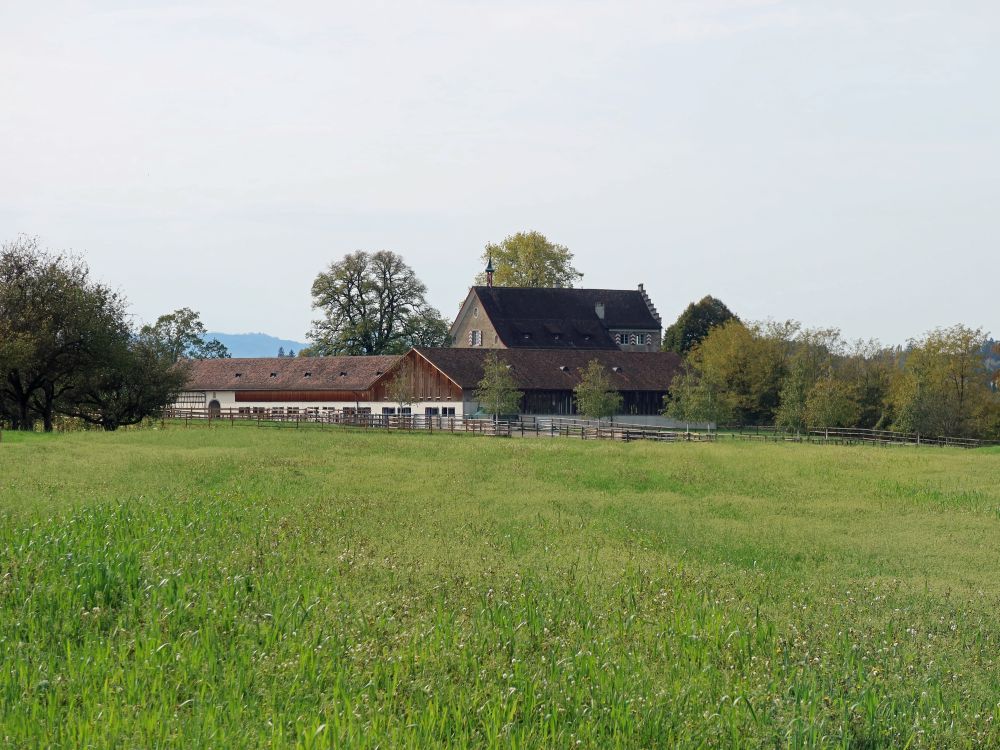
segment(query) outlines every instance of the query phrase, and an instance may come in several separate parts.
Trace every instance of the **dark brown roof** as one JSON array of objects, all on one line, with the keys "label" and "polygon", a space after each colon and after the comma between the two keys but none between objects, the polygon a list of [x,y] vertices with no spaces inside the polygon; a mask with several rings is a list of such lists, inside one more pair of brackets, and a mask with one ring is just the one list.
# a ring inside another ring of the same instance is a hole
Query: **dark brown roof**
[{"label": "dark brown roof", "polygon": [[570,390],[579,383],[581,370],[594,358],[605,366],[611,379],[619,391],[666,391],[681,363],[680,355],[670,352],[632,352],[612,350],[497,349],[493,350],[474,348],[422,348],[415,350],[465,390],[474,390],[482,378],[484,360],[491,352],[512,366],[512,375],[521,390]]},{"label": "dark brown roof", "polygon": [[190,390],[336,390],[365,391],[400,359],[400,355],[380,356],[279,357],[271,358],[237,358],[192,360],[188,363],[190,374],[186,388]]},{"label": "dark brown roof", "polygon": [[[474,290],[481,302],[484,312],[496,329],[501,340],[506,346],[519,348],[618,349],[608,329],[660,330],[660,326],[639,290],[502,287],[475,286]],[[598,304],[604,304],[604,318],[600,318],[596,311]]]}]

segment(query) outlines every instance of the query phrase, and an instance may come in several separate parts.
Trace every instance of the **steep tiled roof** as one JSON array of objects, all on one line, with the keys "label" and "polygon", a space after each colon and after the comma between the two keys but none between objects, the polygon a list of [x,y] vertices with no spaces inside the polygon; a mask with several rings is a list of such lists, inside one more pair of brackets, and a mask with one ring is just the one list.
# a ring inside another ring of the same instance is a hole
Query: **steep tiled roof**
[{"label": "steep tiled roof", "polygon": [[[473,288],[480,300],[484,311],[506,346],[521,348],[617,349],[608,329],[660,330],[660,322],[653,316],[641,290],[499,287],[478,286]],[[597,313],[598,305],[603,305],[604,315],[603,320]]]},{"label": "steep tiled roof", "polygon": [[186,364],[189,369],[188,390],[311,390],[366,390],[400,359],[400,355],[381,356],[348,356],[214,359],[192,360]]},{"label": "steep tiled roof", "polygon": [[465,390],[476,388],[483,375],[483,362],[491,353],[512,366],[511,372],[519,388],[529,390],[570,390],[580,382],[580,371],[594,358],[605,366],[612,381],[617,389],[623,391],[666,391],[681,364],[681,358],[673,352],[630,352],[618,350],[590,350],[517,349],[493,350],[473,348],[422,348],[415,350]]}]

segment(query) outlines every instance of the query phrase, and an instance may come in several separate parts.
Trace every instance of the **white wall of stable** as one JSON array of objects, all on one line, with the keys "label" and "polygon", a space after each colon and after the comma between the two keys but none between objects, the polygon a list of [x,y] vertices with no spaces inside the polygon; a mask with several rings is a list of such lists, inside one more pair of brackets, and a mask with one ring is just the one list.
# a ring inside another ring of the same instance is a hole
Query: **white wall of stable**
[{"label": "white wall of stable", "polygon": [[[207,408],[212,401],[217,401],[221,410],[252,409],[264,409],[271,413],[278,409],[280,413],[287,413],[290,408],[305,414],[307,409],[331,410],[342,411],[346,409],[370,409],[372,414],[381,414],[384,407],[399,410],[398,402],[382,401],[236,401],[236,391],[194,391],[182,392],[173,406],[180,409],[188,408],[199,409]],[[427,401],[416,401],[405,406],[411,409],[411,415],[424,415],[427,409],[436,409],[455,408],[454,416],[471,415],[476,409],[478,403],[435,399]]]}]

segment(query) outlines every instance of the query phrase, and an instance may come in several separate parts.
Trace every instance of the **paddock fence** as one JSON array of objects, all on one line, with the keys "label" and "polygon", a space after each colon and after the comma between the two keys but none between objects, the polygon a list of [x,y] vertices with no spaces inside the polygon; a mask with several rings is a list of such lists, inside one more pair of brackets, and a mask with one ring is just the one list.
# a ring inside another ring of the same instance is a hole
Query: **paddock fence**
[{"label": "paddock fence", "polygon": [[325,427],[341,427],[388,431],[414,431],[468,433],[496,437],[568,437],[587,440],[682,442],[714,442],[717,438],[716,432],[697,432],[623,423],[563,418],[490,418],[457,416],[395,415],[302,409],[295,412],[243,407],[235,409],[169,408],[164,411],[163,418],[189,426],[221,424],[282,428]]},{"label": "paddock fence", "polygon": [[999,444],[997,442],[971,438],[928,435],[862,428],[811,427],[799,432],[790,431],[784,428],[775,426],[720,426],[720,434],[729,434],[734,440],[776,442],[798,442],[849,445],[905,446],[940,446],[970,449]]}]

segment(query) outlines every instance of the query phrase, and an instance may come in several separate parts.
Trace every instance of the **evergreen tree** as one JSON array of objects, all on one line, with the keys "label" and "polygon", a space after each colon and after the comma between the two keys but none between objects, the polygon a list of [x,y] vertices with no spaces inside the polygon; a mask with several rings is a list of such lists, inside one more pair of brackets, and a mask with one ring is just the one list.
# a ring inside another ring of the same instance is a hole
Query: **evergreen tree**
[{"label": "evergreen tree", "polygon": [[672,351],[684,355],[705,338],[713,327],[718,326],[737,318],[722,301],[710,296],[706,296],[696,303],[691,303],[671,326],[667,328],[664,334],[662,347],[664,351]]}]

